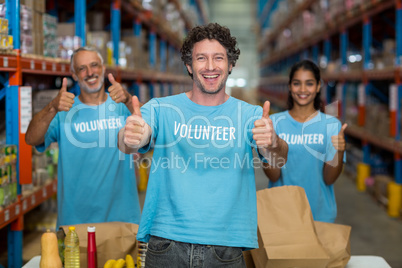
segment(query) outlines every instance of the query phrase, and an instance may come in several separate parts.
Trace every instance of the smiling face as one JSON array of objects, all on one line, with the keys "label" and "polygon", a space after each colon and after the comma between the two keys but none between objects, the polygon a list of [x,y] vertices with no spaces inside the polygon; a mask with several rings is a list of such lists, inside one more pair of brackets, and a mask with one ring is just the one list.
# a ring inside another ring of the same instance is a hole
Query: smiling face
[{"label": "smiling face", "polygon": [[75,55],[74,60],[74,68],[73,79],[78,82],[81,90],[87,93],[94,93],[99,91],[103,88],[104,82],[104,76],[105,68],[102,64],[101,60],[96,52],[92,51],[80,51]]},{"label": "smiling face", "polygon": [[301,106],[308,106],[310,105],[314,107],[314,100],[316,96],[320,90],[320,82],[317,83],[317,81],[313,74],[310,70],[300,69],[295,72],[292,80],[289,86],[291,96],[293,97],[293,101],[294,105]]},{"label": "smiling face", "polygon": [[204,39],[202,41],[195,43],[192,54],[192,65],[186,65],[189,72],[193,74],[193,80],[197,89],[206,94],[216,94],[222,91],[225,87],[226,81],[232,68],[229,64],[226,50],[218,41],[214,40]]}]

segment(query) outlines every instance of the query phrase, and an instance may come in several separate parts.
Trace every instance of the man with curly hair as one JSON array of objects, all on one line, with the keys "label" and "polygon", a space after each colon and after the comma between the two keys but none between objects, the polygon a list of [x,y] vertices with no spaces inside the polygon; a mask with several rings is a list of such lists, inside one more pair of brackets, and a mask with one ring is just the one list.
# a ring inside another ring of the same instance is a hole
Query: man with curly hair
[{"label": "man with curly hair", "polygon": [[264,103],[264,108],[252,105],[236,99],[225,93],[225,84],[240,54],[235,37],[231,36],[229,29],[218,24],[213,23],[203,26],[197,26],[190,31],[181,49],[182,59],[193,82],[192,89],[185,93],[167,97],[153,99],[140,108],[137,96],[132,99],[134,114],[127,119],[125,127],[119,132],[119,149],[126,153],[143,152],[154,149],[145,203],[137,237],[139,241],[149,242],[146,257],[146,267],[245,267],[242,250],[258,247],[257,230],[256,192],[252,149],[257,150],[259,157],[273,166],[281,167],[285,164],[287,156],[287,144],[276,135],[269,117],[269,102]]}]

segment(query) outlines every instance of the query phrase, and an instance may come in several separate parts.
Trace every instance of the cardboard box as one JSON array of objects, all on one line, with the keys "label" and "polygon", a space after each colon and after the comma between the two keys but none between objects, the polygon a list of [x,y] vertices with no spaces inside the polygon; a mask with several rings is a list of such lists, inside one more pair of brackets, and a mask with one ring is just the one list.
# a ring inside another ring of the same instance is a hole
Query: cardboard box
[{"label": "cardboard box", "polygon": [[102,56],[104,60],[104,63],[106,63],[107,57],[107,44],[110,40],[110,33],[106,31],[91,31],[93,32],[88,32],[87,37],[87,42],[88,46],[90,46],[94,47],[99,51]]}]

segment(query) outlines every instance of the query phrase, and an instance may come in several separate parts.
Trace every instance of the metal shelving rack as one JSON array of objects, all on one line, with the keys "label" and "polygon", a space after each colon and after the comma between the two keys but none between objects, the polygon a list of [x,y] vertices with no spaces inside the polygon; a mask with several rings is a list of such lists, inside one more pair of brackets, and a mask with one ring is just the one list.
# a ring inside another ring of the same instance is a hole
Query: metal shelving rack
[{"label": "metal shelving rack", "polygon": [[[341,120],[344,119],[346,85],[351,82],[361,83],[358,92],[358,119],[355,125],[349,126],[346,130],[346,134],[361,140],[363,151],[363,163],[369,163],[371,145],[388,151],[394,154],[394,178],[396,183],[402,184],[402,141],[400,141],[401,132],[402,74],[401,68],[402,50],[402,0],[368,0],[348,11],[338,15],[334,20],[326,22],[322,30],[313,32],[300,40],[269,54],[266,48],[273,44],[282,32],[290,26],[301,12],[312,7],[319,0],[305,0],[291,11],[289,15],[275,28],[271,29],[270,34],[259,43],[261,77],[259,91],[260,95],[270,98],[281,108],[286,109],[287,89],[287,78],[280,73],[288,69],[294,62],[307,57],[317,62],[319,53],[326,56],[327,60],[331,63],[331,54],[333,43],[331,39],[334,35],[339,42],[339,59],[341,63],[341,71],[331,73],[327,72],[322,73],[324,81],[337,81],[340,85],[338,95],[339,106]],[[373,71],[370,67],[371,55],[370,51],[373,41],[373,24],[372,19],[383,11],[395,11],[395,25],[389,26],[389,21],[380,27],[395,27],[396,50],[395,57],[396,61],[395,66]],[[389,137],[380,136],[375,133],[370,133],[364,128],[366,115],[366,97],[369,92],[370,83],[374,81],[386,81],[390,84],[397,84],[389,87],[389,114],[390,122]],[[363,57],[363,70],[347,70],[347,51],[350,44],[349,40],[354,33],[349,31],[357,25],[362,27],[361,53]],[[259,22],[262,30],[266,26],[269,16],[280,0],[259,0],[258,5],[260,12]],[[326,103],[330,103],[329,97]]]},{"label": "metal shelving rack", "polygon": [[[20,0],[6,0],[5,3],[8,8],[6,17],[9,21],[9,28],[13,38],[13,52],[8,55],[0,55],[0,100],[5,98],[6,130],[6,144],[17,144],[18,148],[17,168],[18,172],[17,177],[18,184],[17,191],[18,197],[17,201],[0,211],[0,229],[7,228],[8,236],[7,247],[9,268],[17,268],[22,267],[23,232],[24,226],[24,214],[31,210],[57,193],[57,180],[52,181],[41,188],[27,195],[23,196],[21,192],[21,183],[30,183],[32,179],[32,147],[25,144],[25,134],[20,132],[20,90],[24,74],[34,74],[56,76],[70,76],[69,69],[69,62],[60,59],[40,58],[30,58],[20,54],[20,25],[19,21],[20,7]],[[151,50],[149,61],[152,66],[156,61],[156,57],[161,57],[160,70],[126,70],[118,66],[113,67],[107,66],[107,72],[111,72],[118,81],[132,82],[129,91],[133,94],[139,94],[139,85],[144,82],[148,83],[151,97],[154,96],[153,87],[156,83],[167,85],[169,94],[172,94],[172,84],[191,85],[191,80],[183,70],[183,75],[166,73],[166,67],[169,63],[166,56],[167,50],[178,53],[182,40],[168,29],[157,17],[145,12],[138,0],[111,0],[110,11],[112,40],[114,47],[118,47],[120,37],[121,15],[121,9],[124,8],[125,13],[133,17],[133,35],[139,36],[144,25],[150,30],[149,43]],[[74,0],[74,16],[76,36],[80,36],[85,46],[85,31],[87,4],[85,0]],[[168,0],[176,6],[185,22],[187,30],[193,26],[180,7],[180,2],[176,0]],[[203,3],[199,1],[190,4],[197,4],[204,24],[208,19],[203,10]],[[156,38],[160,38],[160,54],[156,55]],[[113,58],[118,62],[119,50],[115,48]],[[91,2],[90,7],[96,4]]]}]

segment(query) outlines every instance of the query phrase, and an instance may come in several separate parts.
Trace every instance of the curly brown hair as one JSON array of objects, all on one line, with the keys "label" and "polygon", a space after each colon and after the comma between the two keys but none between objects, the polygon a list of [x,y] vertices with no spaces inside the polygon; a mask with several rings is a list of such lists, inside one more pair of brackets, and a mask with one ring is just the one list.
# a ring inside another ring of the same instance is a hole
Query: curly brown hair
[{"label": "curly brown hair", "polygon": [[[227,27],[219,25],[218,23],[208,23],[210,24],[195,27],[190,30],[184,41],[180,51],[182,60],[185,65],[192,65],[192,54],[193,48],[195,43],[199,42],[205,39],[216,40],[226,49],[229,65],[231,64],[233,68],[240,54],[240,49],[237,48],[237,43],[236,38],[231,36],[230,31]],[[193,78],[193,75],[189,72],[190,77]]]}]

